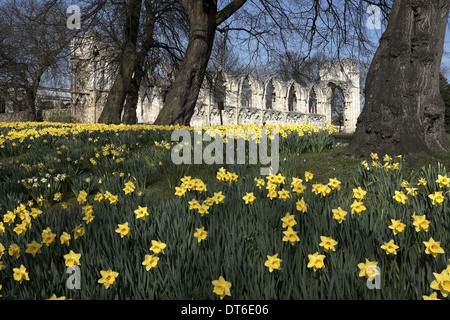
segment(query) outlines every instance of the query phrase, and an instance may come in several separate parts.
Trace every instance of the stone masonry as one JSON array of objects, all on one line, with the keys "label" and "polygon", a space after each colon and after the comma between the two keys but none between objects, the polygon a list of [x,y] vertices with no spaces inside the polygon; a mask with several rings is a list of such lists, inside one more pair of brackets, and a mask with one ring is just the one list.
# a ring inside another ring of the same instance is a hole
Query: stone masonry
[{"label": "stone masonry", "polygon": [[[324,64],[319,71],[320,80],[303,87],[294,81],[283,82],[273,77],[258,80],[249,74],[239,77],[233,77],[220,70],[216,74],[212,84],[207,85],[205,81],[198,98],[194,114],[191,120],[191,126],[220,124],[219,102],[223,102],[222,120],[224,125],[243,124],[282,124],[303,123],[323,126],[325,121],[332,122],[332,92],[338,87],[344,95],[343,132],[354,132],[360,111],[360,76],[358,67],[355,61],[349,58],[345,58],[340,61]],[[72,115],[80,121],[94,123],[98,120],[117,71],[112,59],[114,52],[107,44],[101,42],[94,32],[73,39],[72,44],[71,70],[72,86],[71,90],[72,102]],[[153,123],[163,105],[167,86],[153,85],[141,86],[137,112],[138,123]],[[162,73],[166,80],[170,77],[168,69],[161,66]]]}]

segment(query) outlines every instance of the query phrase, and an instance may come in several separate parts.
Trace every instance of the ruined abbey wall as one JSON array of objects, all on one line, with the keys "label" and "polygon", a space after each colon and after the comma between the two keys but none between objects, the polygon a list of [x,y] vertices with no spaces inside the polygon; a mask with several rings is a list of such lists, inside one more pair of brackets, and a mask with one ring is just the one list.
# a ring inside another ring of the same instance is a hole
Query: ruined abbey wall
[{"label": "ruined abbey wall", "polygon": [[[207,85],[206,80],[201,90],[190,125],[217,125],[221,123],[218,103],[223,102],[222,120],[224,125],[243,124],[276,124],[305,123],[323,126],[325,121],[332,122],[332,96],[334,88],[340,88],[344,96],[344,103],[342,128],[344,132],[354,132],[360,111],[360,75],[356,62],[346,57],[340,61],[324,64],[319,72],[320,81],[303,87],[294,81],[284,82],[272,77],[257,79],[249,75],[234,78],[222,71],[218,71],[212,84]],[[113,82],[116,70],[112,58],[111,49],[97,40],[94,35],[88,34],[72,41],[71,75],[72,79],[72,115],[80,121],[94,123],[98,120]],[[141,86],[137,113],[138,123],[153,123],[164,104],[164,99],[167,88],[162,85]]]}]

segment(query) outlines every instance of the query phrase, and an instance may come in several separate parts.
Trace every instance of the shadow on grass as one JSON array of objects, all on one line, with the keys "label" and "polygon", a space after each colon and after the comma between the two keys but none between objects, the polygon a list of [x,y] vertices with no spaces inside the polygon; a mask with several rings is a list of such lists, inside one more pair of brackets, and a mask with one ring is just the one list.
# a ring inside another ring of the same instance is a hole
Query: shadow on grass
[{"label": "shadow on grass", "polygon": [[[352,134],[339,134],[335,136],[335,147],[318,153],[305,153],[294,156],[293,163],[298,174],[296,177],[304,179],[305,170],[314,174],[314,182],[327,184],[330,178],[336,178],[344,184],[352,181],[353,174],[360,163],[361,159],[354,157],[343,155],[336,156],[335,154],[343,150],[352,138]],[[216,175],[221,166],[232,172],[236,172],[236,165],[219,165],[221,164],[209,165],[203,164],[201,165],[191,165],[186,175],[191,177],[200,179],[213,189],[218,182]],[[168,188],[167,183],[162,179],[157,179],[150,187],[151,190],[158,193],[162,198],[174,196],[175,188]],[[247,165],[238,172],[240,178],[245,176],[256,177],[265,177],[258,174],[260,169],[264,165]],[[280,165],[286,155],[280,154]]]}]

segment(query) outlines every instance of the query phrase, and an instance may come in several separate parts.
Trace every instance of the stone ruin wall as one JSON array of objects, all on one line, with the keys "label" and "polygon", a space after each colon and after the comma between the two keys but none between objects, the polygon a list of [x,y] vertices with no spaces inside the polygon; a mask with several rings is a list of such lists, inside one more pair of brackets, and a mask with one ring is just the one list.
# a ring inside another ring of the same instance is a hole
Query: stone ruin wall
[{"label": "stone ruin wall", "polygon": [[74,37],[71,42],[71,106],[72,116],[82,123],[96,123],[100,115],[113,82],[115,71],[115,65],[112,63],[114,51],[106,44],[98,40],[96,33],[92,31],[82,36]]},{"label": "stone ruin wall", "polygon": [[[354,132],[360,111],[360,75],[356,62],[348,58],[326,64],[319,70],[320,81],[303,87],[294,81],[284,82],[272,77],[261,80],[248,75],[240,77],[233,77],[220,70],[216,75],[214,87],[203,84],[191,122],[191,126],[210,125],[220,125],[218,102],[223,100],[224,108],[222,116],[224,125],[243,124],[299,124],[303,123],[323,126],[325,121],[332,122],[332,110],[331,104],[333,89],[339,86],[344,96],[345,103],[342,132]],[[71,71],[72,81],[72,116],[83,122],[96,123],[100,115],[113,82],[115,71],[110,49],[99,41],[92,35],[74,38],[72,45]],[[156,86],[141,86],[137,112],[138,123],[153,123],[164,104],[164,98],[167,88]],[[314,91],[316,99],[316,108],[310,109],[311,91]],[[244,83],[248,83],[249,87],[244,87]],[[166,72],[166,78],[170,77]]]},{"label": "stone ruin wall", "polygon": [[[71,94],[70,89],[58,87],[60,88],[39,87],[37,91],[36,102],[36,112],[41,114],[43,120],[46,121],[53,118],[66,118],[70,116],[71,98]],[[0,94],[0,122],[16,122],[33,121],[34,119],[27,110],[27,103],[25,97],[25,93],[21,90],[17,91],[11,90],[8,94],[1,96]]]}]

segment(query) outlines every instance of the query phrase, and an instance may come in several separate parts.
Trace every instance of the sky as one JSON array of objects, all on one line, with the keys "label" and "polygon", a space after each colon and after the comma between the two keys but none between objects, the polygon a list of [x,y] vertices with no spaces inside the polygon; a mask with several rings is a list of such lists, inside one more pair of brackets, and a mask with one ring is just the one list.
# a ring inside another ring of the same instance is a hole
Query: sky
[{"label": "sky", "polygon": [[[450,24],[449,24],[446,30],[446,34],[444,42],[444,52],[441,63],[441,70],[446,77],[449,81],[450,83]],[[372,30],[371,33],[373,41],[376,43],[381,36],[383,30]]]},{"label": "sky", "polygon": [[[442,60],[442,71],[445,71],[444,75],[448,78],[450,83],[450,25],[447,29],[446,36],[445,40],[444,53]],[[372,39],[375,44],[378,44],[378,40],[382,34],[383,30],[383,29],[379,30],[371,30],[370,33],[372,35]],[[247,56],[244,60],[250,60]],[[245,50],[245,47],[243,52],[247,51],[248,54],[249,50]],[[371,15],[368,12],[367,16]],[[299,47],[294,45],[293,47]],[[242,53],[238,54],[241,55]]]},{"label": "sky", "polygon": [[[446,34],[444,50],[444,54],[442,58],[441,70],[450,82],[450,24],[446,31]],[[243,46],[237,46],[236,50],[238,51],[237,53],[242,59],[240,60],[252,63],[252,52],[258,51],[260,56],[264,59],[261,59],[261,63],[265,64],[264,57],[267,57],[264,53],[264,49],[254,47],[251,43],[249,47]],[[382,21],[381,25],[381,29],[368,30],[368,33],[373,44],[377,47],[379,42],[379,39],[384,31],[384,27],[387,25],[387,21]],[[305,43],[304,41],[300,41],[295,36],[290,39],[287,39],[289,48],[294,51],[306,51],[307,48],[301,43]],[[352,52],[348,53],[342,52],[341,57],[353,55],[357,56],[357,48],[348,48]],[[370,25],[371,17],[374,17],[373,11],[372,13],[368,7],[368,11],[366,13],[367,22],[367,26]],[[368,62],[373,57],[367,56]],[[384,19],[384,16],[379,18]],[[363,55],[362,60],[365,60]]]},{"label": "sky", "polygon": [[446,33],[445,41],[444,46],[444,54],[442,59],[441,68],[442,70],[442,67],[446,67],[447,69],[445,74],[443,75],[447,77],[447,79],[450,79],[450,27],[448,27]]}]

